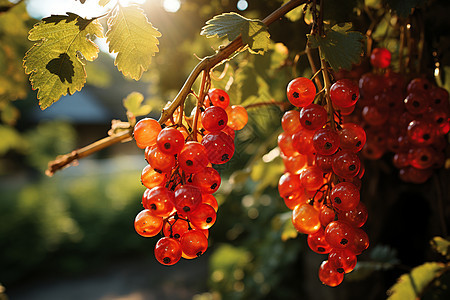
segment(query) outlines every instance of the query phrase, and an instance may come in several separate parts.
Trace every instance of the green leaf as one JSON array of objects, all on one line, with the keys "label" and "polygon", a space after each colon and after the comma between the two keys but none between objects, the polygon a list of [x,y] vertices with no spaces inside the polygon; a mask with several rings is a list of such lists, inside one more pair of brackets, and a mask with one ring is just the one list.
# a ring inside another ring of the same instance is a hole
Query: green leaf
[{"label": "green leaf", "polygon": [[92,41],[90,37],[94,36],[103,37],[103,29],[100,23],[95,19],[84,19],[73,13],[67,13],[67,15],[53,15],[44,19],[33,27],[29,33],[29,40],[36,42],[26,54],[24,60],[25,73],[30,75],[29,79],[33,88],[39,90],[37,95],[41,109],[45,109],[55,102],[63,95],[71,94],[82,89],[86,80],[86,73],[82,59],[92,61],[97,58],[99,49]]},{"label": "green leaf", "polygon": [[[300,20],[303,15],[303,11],[305,4],[304,4],[288,12],[285,16],[286,18],[292,22],[296,22],[296,21]],[[290,1],[288,0],[284,0],[283,3],[284,4]]]},{"label": "green leaf", "polygon": [[425,289],[433,280],[441,275],[441,271],[445,269],[445,264],[436,262],[429,262],[414,268],[411,272],[403,275],[399,278],[397,283],[392,286],[387,292],[389,296],[387,300],[396,300],[415,299],[419,299]]},{"label": "green leaf", "polygon": [[123,7],[119,5],[114,14],[108,20],[108,32],[106,33],[107,41],[109,44],[109,51],[118,53],[114,63],[125,76],[129,76],[136,80],[140,79],[144,71],[147,71],[151,62],[151,58],[155,53],[159,51],[158,46],[159,42],[157,38],[162,34],[149,22],[142,9],[135,5],[127,7]]},{"label": "green leaf", "polygon": [[447,258],[448,259],[450,259],[450,241],[438,236],[436,237],[435,237],[431,240],[431,244],[435,251],[436,251]]},{"label": "green leaf", "polygon": [[105,6],[111,1],[109,0],[99,0],[99,4],[98,2],[99,5],[104,7]]},{"label": "green leaf", "polygon": [[398,15],[405,18],[410,14],[412,9],[425,2],[424,0],[387,0],[388,5],[395,11],[396,11]]},{"label": "green leaf", "polygon": [[127,111],[133,114],[135,117],[149,114],[152,108],[150,105],[143,105],[142,103],[144,99],[144,97],[141,93],[137,92],[132,92],[123,100],[123,104]]},{"label": "green leaf", "polygon": [[207,21],[200,34],[209,38],[216,36],[220,38],[227,36],[228,40],[231,41],[235,39],[240,35],[241,35],[244,44],[248,45],[250,53],[263,54],[270,47],[270,35],[267,30],[267,26],[262,21],[254,19],[248,19],[234,12],[218,15]]},{"label": "green leaf", "polygon": [[326,32],[325,36],[307,35],[311,48],[320,48],[321,58],[324,58],[334,70],[345,69],[351,69],[352,65],[357,63],[360,61],[363,50],[363,46],[364,37],[360,32],[352,31],[347,31],[352,27],[351,23],[336,24],[328,31]]}]

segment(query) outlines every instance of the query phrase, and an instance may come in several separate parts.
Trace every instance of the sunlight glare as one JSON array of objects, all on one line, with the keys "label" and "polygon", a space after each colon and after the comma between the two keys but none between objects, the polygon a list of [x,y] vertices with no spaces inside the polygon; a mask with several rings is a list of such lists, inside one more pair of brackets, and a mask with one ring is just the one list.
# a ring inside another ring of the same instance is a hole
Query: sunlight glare
[{"label": "sunlight glare", "polygon": [[163,7],[165,11],[174,13],[178,11],[179,10],[181,5],[180,0],[164,0],[163,3]]},{"label": "sunlight glare", "polygon": [[237,3],[237,8],[242,11],[246,10],[248,7],[248,2],[245,0],[239,0]]},{"label": "sunlight glare", "polygon": [[[100,16],[105,13],[117,3],[117,0],[113,0],[104,7],[98,6],[98,0],[94,0],[86,1],[83,5],[80,1],[68,0],[30,0],[26,2],[28,13],[34,18],[39,19],[53,15],[65,15],[67,11],[74,13],[84,18],[91,18]],[[146,0],[120,0],[120,5],[127,6],[133,3],[142,4],[146,2]]]}]

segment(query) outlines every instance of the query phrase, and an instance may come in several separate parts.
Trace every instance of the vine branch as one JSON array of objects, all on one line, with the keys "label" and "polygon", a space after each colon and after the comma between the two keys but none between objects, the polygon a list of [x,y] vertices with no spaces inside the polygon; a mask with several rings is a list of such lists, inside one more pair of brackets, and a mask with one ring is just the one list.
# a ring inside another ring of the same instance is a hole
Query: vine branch
[{"label": "vine branch", "polygon": [[[227,45],[220,48],[215,54],[203,58],[193,69],[175,98],[162,110],[161,115],[158,122],[163,125],[173,114],[177,108],[184,104],[185,100],[191,91],[194,83],[201,73],[204,72],[207,74],[216,66],[228,60],[235,52],[240,50],[245,46],[242,40],[241,35]],[[49,162],[48,168],[45,173],[50,177],[57,171],[69,165],[76,160],[87,156],[91,154],[132,137],[133,128],[130,129],[122,133],[104,138],[93,143],[83,148],[75,150],[70,153],[58,157],[53,161]],[[285,15],[287,13],[298,6],[307,2],[309,0],[291,0],[274,11],[261,21],[268,26]]]}]

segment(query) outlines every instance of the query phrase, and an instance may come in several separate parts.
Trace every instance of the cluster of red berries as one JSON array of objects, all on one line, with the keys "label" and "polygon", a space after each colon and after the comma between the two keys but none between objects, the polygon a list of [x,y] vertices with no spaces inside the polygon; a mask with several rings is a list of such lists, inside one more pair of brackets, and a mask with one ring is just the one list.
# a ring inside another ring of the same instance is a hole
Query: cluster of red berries
[{"label": "cluster of red berries", "polygon": [[[141,176],[141,182],[147,188],[144,193],[142,199],[143,210],[135,217],[134,226],[138,234],[145,237],[152,237],[157,235],[161,232],[163,236],[156,244],[154,251],[155,257],[161,264],[172,265],[178,262],[181,258],[192,259],[201,255],[207,250],[209,229],[215,222],[218,203],[212,194],[217,191],[221,183],[221,178],[219,172],[213,168],[211,164],[223,164],[229,161],[234,153],[234,132],[243,128],[247,122],[248,118],[246,110],[241,106],[229,106],[229,96],[225,91],[218,89],[212,89],[206,97],[201,109],[201,119],[198,123],[198,131],[192,129],[192,118],[184,117],[182,112],[178,111],[171,120],[167,121],[164,130],[156,119],[146,118],[139,121],[134,128],[134,137],[138,147],[145,150],[145,158],[148,163],[143,170]],[[180,122],[174,119],[183,117],[185,122]],[[187,128],[182,124],[189,124]]]},{"label": "cluster of red berries", "polygon": [[400,177],[404,182],[422,183],[428,180],[433,173],[434,169],[443,167],[445,162],[444,150],[447,144],[445,136],[450,130],[449,118],[450,114],[449,94],[445,89],[438,87],[425,78],[414,78],[408,82],[405,76],[386,69],[390,63],[391,52],[384,48],[375,48],[372,53],[370,62],[374,69],[370,72],[364,73],[359,79],[359,87],[361,95],[361,99],[358,103],[356,114],[367,133],[367,142],[361,153],[368,159],[378,159],[387,152],[394,152],[393,161],[394,166],[398,168]]},{"label": "cluster of red berries", "polygon": [[[315,252],[328,255],[328,259],[323,262],[319,269],[319,279],[328,286],[338,286],[343,280],[344,274],[352,271],[356,264],[356,257],[369,246],[368,236],[360,227],[364,224],[368,216],[366,207],[360,200],[361,179],[364,169],[357,154],[363,147],[367,138],[362,127],[353,123],[342,123],[328,104],[328,112],[323,106],[313,103],[316,95],[315,84],[308,78],[300,77],[291,81],[287,88],[287,97],[292,104],[302,109],[286,111],[282,119],[282,127],[284,131],[278,136],[278,143],[286,169],[279,181],[278,187],[279,193],[288,208],[293,210],[292,222],[297,231],[308,235],[308,245]],[[355,105],[359,98],[358,86],[350,80],[343,79],[334,83],[330,89],[330,99],[335,109],[346,109]]]}]

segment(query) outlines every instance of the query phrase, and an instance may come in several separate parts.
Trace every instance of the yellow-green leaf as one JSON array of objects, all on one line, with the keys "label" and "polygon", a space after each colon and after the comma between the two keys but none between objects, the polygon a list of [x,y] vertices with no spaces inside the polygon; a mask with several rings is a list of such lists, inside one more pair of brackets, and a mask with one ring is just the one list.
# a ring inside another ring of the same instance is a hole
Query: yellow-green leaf
[{"label": "yellow-green leaf", "polygon": [[86,81],[86,73],[82,59],[92,61],[97,58],[99,49],[92,41],[90,37],[94,36],[103,37],[103,29],[100,23],[95,19],[84,19],[73,13],[67,13],[67,15],[53,15],[44,19],[33,27],[29,33],[29,40],[36,42],[32,48],[26,54],[24,60],[25,73],[30,74],[30,79],[33,89],[39,89],[38,94],[39,104],[42,110],[46,108],[56,101],[63,95],[71,94],[82,89]]},{"label": "yellow-green leaf", "polygon": [[143,105],[142,103],[144,99],[144,97],[141,93],[137,92],[132,92],[123,100],[123,104],[127,111],[133,114],[135,117],[149,114],[152,108],[150,105]]},{"label": "yellow-green leaf", "polygon": [[420,295],[424,292],[425,288],[436,278],[440,276],[445,267],[445,264],[436,262],[430,262],[419,266],[413,269],[410,273],[400,276],[397,283],[392,286],[388,291],[388,300],[409,300],[420,299]]},{"label": "yellow-green leaf", "polygon": [[129,76],[136,80],[140,79],[144,71],[147,71],[151,62],[151,58],[155,53],[159,51],[158,46],[159,42],[157,38],[161,36],[158,30],[149,22],[142,9],[135,5],[127,7],[123,7],[119,5],[114,14],[108,20],[108,31],[106,35],[110,53],[118,53],[114,63],[125,76]]},{"label": "yellow-green leaf", "polygon": [[220,38],[226,36],[230,41],[236,39],[240,34],[244,44],[248,45],[249,51],[253,53],[262,54],[267,51],[270,45],[270,35],[265,24],[262,21],[254,19],[248,19],[236,13],[232,12],[218,15],[207,21],[200,34],[209,38],[217,35]]},{"label": "yellow-green leaf", "polygon": [[450,259],[450,241],[438,236],[436,237],[435,237],[431,240],[431,244],[435,250],[448,259]]}]

